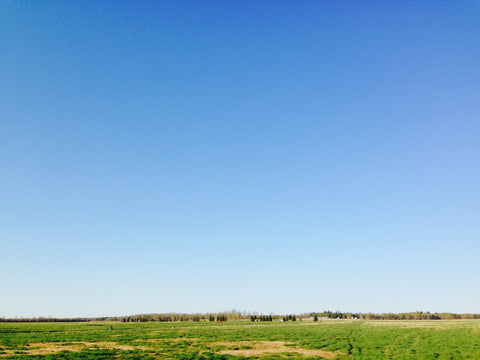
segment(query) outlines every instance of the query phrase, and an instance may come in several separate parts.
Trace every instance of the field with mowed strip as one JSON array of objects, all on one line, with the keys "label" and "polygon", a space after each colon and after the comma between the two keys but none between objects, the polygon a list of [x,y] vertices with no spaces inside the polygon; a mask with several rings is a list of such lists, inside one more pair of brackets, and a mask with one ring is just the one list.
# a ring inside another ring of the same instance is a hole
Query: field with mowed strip
[{"label": "field with mowed strip", "polygon": [[315,322],[306,320],[286,323],[277,321],[266,323],[255,323],[244,321],[218,323],[204,322],[156,322],[134,323],[108,322],[65,323],[0,323],[0,359],[206,359],[310,359],[480,359],[480,321],[398,321],[328,320]]}]

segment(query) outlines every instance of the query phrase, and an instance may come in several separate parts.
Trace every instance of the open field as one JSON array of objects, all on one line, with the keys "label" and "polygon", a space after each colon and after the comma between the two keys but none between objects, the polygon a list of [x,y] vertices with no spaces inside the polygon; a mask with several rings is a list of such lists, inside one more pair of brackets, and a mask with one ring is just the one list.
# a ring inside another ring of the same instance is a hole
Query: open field
[{"label": "open field", "polygon": [[154,322],[140,323],[100,322],[78,323],[0,323],[0,359],[7,359],[173,359],[238,359],[242,358],[285,359],[307,358],[326,359],[480,359],[480,321],[367,321],[330,320],[315,322],[310,321],[255,323],[245,321],[218,323],[200,322],[174,322],[166,323]]}]

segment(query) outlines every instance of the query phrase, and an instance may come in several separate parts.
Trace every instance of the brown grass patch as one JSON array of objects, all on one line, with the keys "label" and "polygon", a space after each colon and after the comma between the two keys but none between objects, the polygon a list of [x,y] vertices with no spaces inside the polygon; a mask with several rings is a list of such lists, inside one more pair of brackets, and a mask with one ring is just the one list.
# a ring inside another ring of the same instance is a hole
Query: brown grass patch
[{"label": "brown grass patch", "polygon": [[251,346],[255,344],[254,342],[248,341],[218,341],[216,342],[208,342],[207,344],[210,346],[224,346],[228,347],[245,346]]},{"label": "brown grass patch", "polygon": [[328,359],[332,359],[340,354],[338,353],[324,350],[312,349],[304,349],[296,347],[292,347],[293,344],[287,343],[280,341],[263,341],[256,343],[245,341],[240,342],[217,342],[212,344],[232,347],[233,346],[240,347],[245,345],[251,347],[251,349],[228,349],[219,351],[218,354],[226,354],[238,356],[255,356],[273,354],[271,353],[279,354],[283,353],[296,354],[301,354],[307,356],[319,356]]},{"label": "brown grass patch", "polygon": [[407,328],[425,328],[442,329],[453,328],[458,324],[451,320],[373,320],[364,323],[364,326],[393,326]]},{"label": "brown grass patch", "polygon": [[151,338],[147,339],[136,339],[132,341],[137,342],[157,343],[164,343],[185,341],[188,342],[196,342],[200,339],[194,338]]},{"label": "brown grass patch", "polygon": [[55,353],[62,351],[80,352],[81,351],[88,348],[114,349],[123,350],[134,350],[135,347],[127,345],[123,345],[112,342],[82,342],[66,343],[66,344],[55,342],[48,342],[44,343],[32,343],[25,347],[27,348],[22,350],[18,349],[9,350],[1,349],[6,353],[0,356],[6,356],[15,355],[16,352],[20,352],[27,355],[45,355]]}]

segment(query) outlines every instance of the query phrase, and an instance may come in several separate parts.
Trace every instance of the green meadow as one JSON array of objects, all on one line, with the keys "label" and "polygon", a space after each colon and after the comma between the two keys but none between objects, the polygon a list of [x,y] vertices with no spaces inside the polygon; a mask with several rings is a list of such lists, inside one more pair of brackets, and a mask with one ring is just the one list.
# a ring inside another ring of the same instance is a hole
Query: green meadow
[{"label": "green meadow", "polygon": [[377,359],[480,359],[480,321],[376,321],[354,320],[327,320],[315,322],[305,320],[294,322],[253,323],[248,321],[237,321],[219,323],[205,322],[155,322],[133,323],[111,322],[60,323],[0,323],[0,358],[7,359],[202,359]]}]

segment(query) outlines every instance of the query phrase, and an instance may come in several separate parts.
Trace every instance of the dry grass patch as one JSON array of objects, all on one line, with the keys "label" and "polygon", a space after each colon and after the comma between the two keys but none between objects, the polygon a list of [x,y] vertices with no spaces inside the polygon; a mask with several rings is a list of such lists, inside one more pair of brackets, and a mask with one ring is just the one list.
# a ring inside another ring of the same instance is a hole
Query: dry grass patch
[{"label": "dry grass patch", "polygon": [[148,339],[136,339],[132,341],[136,342],[140,342],[155,343],[168,343],[172,342],[174,343],[182,341],[193,342],[197,342],[200,340],[196,338],[150,338]]},{"label": "dry grass patch", "polygon": [[249,341],[219,341],[215,342],[208,342],[207,345],[212,346],[224,346],[229,347],[248,346],[252,346],[253,342]]},{"label": "dry grass patch", "polygon": [[62,351],[80,352],[85,349],[92,349],[97,348],[106,349],[129,350],[133,350],[141,347],[135,347],[127,345],[123,345],[112,342],[83,342],[67,343],[49,342],[44,343],[33,343],[26,346],[26,349],[18,350],[16,349],[12,350],[8,350],[2,349],[2,351],[6,353],[0,356],[7,356],[14,355],[19,352],[23,354],[30,355],[45,355],[55,353]]},{"label": "dry grass patch", "polygon": [[367,326],[394,326],[404,328],[422,328],[445,329],[450,329],[456,327],[457,323],[450,321],[434,320],[436,321],[426,320],[372,320],[374,321],[365,322],[364,325]]},{"label": "dry grass patch", "polygon": [[212,344],[232,347],[251,347],[248,349],[228,349],[219,351],[218,354],[227,354],[237,356],[255,356],[268,355],[273,353],[278,354],[287,353],[292,354],[300,354],[311,357],[313,356],[317,356],[329,359],[335,358],[339,353],[324,350],[312,349],[305,349],[296,347],[292,347],[293,344],[280,341],[263,341],[256,343],[245,341],[240,342],[217,342]]}]

